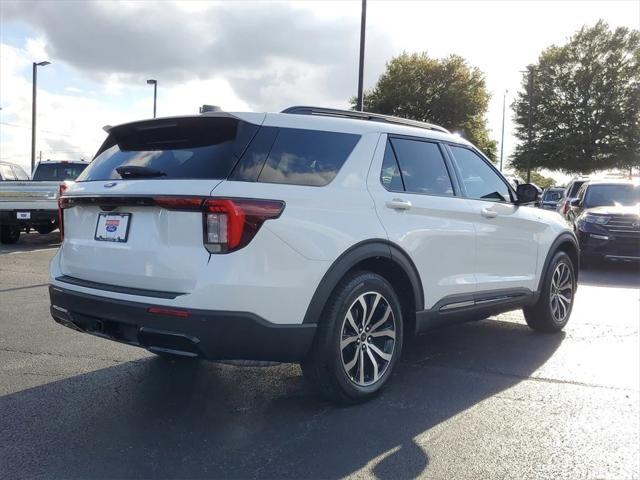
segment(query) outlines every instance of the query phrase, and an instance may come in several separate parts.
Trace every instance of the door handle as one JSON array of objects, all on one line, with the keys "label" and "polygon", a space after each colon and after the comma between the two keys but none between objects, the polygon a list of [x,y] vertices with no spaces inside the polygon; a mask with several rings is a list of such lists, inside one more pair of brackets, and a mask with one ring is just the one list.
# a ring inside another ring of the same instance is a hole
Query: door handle
[{"label": "door handle", "polygon": [[494,218],[498,216],[498,213],[495,211],[487,208],[483,208],[481,211],[482,216],[486,217],[487,218]]},{"label": "door handle", "polygon": [[386,206],[389,208],[397,210],[407,210],[411,208],[412,206],[411,202],[409,201],[402,200],[397,198],[395,198],[391,200],[386,202]]}]

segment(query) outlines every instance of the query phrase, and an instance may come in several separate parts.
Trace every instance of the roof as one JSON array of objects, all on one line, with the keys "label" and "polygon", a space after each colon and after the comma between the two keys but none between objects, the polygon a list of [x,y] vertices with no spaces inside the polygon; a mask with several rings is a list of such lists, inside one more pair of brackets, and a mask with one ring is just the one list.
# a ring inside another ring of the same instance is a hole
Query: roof
[{"label": "roof", "polygon": [[[299,113],[268,113],[246,112],[207,112],[196,115],[188,115],[139,120],[118,125],[105,127],[108,131],[125,127],[136,128],[153,123],[165,124],[173,120],[218,117],[234,117],[258,125],[288,128],[310,129],[357,134],[362,135],[369,133],[385,133],[418,137],[456,143],[468,146],[472,144],[459,135],[450,133],[445,128],[425,123],[374,114],[365,114],[366,117],[374,115],[378,119],[366,118],[361,118],[356,115],[346,115],[341,112],[353,113],[357,112],[328,109],[321,109],[330,112],[339,112],[339,114],[310,114],[306,111]],[[318,107],[293,107],[304,109],[313,109]],[[381,121],[378,117],[385,117]]]},{"label": "roof", "polygon": [[361,111],[336,109],[330,108],[307,106],[295,106],[284,109],[281,113],[328,116],[342,118],[349,118],[366,121],[376,121],[386,123],[405,125],[431,130],[439,131],[445,133],[450,133],[447,129],[431,123],[376,113]]}]

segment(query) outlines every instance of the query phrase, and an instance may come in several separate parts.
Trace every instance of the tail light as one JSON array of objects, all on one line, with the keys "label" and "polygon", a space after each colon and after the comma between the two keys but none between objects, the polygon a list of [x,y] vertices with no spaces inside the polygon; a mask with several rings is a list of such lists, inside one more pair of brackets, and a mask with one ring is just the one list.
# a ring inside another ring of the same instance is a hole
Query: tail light
[{"label": "tail light", "polygon": [[64,209],[63,203],[62,196],[64,192],[68,189],[68,185],[65,183],[60,183],[58,190],[58,196],[57,200],[58,208],[58,226],[62,241],[64,238],[64,220],[63,207]]},{"label": "tail light", "polygon": [[153,197],[153,203],[165,209],[189,211],[199,210],[203,211],[203,244],[209,253],[228,253],[244,247],[254,238],[265,220],[279,218],[285,206],[284,201],[274,200],[223,198],[182,197]]},{"label": "tail light", "polygon": [[240,249],[247,245],[254,237],[264,222],[269,219],[279,218],[284,208],[284,202],[275,200],[245,199],[224,199],[213,198],[205,201],[203,205],[204,227],[204,246],[211,253],[225,253]]}]

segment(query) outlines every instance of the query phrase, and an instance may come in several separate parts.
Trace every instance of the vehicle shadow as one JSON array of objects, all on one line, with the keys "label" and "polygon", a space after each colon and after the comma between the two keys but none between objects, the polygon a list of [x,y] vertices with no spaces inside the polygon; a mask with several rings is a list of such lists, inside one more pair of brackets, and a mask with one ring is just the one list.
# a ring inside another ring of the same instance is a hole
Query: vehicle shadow
[{"label": "vehicle shadow", "polygon": [[0,244],[0,255],[15,252],[26,252],[59,247],[61,242],[60,234],[58,230],[45,235],[42,235],[36,232],[33,232],[26,234],[22,232],[17,243],[13,244]]},{"label": "vehicle shadow", "polygon": [[587,269],[580,269],[579,285],[583,285],[617,288],[640,288],[640,263],[599,262],[594,264]]},{"label": "vehicle shadow", "polygon": [[90,478],[330,478],[346,476],[369,464],[378,478],[418,477],[429,465],[429,445],[419,444],[413,438],[493,395],[515,385],[545,363],[562,341],[565,334],[537,335],[521,324],[487,320],[433,333],[409,343],[394,377],[382,395],[363,405],[344,407],[330,405],[317,398],[304,383],[298,365],[284,365],[262,368],[244,368],[203,362],[169,361],[158,358],[147,358],[56,381],[0,398],[1,441],[0,460],[5,477]]}]

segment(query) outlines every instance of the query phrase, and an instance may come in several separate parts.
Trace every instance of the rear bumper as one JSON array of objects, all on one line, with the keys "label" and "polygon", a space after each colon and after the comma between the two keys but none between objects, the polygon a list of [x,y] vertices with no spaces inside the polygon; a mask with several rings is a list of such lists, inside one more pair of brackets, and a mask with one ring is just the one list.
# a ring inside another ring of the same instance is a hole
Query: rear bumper
[{"label": "rear bumper", "polygon": [[162,351],[211,360],[253,360],[291,362],[302,360],[311,348],[316,328],[316,324],[283,325],[271,323],[254,314],[247,312],[188,310],[189,316],[185,318],[170,315],[149,313],[147,309],[156,305],[104,298],[77,292],[50,285],[51,314],[55,321],[72,329],[155,351]]},{"label": "rear bumper", "polygon": [[[31,226],[35,226],[57,224],[58,220],[58,210],[43,210],[21,209],[19,210],[4,210],[0,211],[0,225],[18,225],[22,227]],[[28,212],[30,217],[29,219],[18,219],[17,216],[18,212]]]}]

